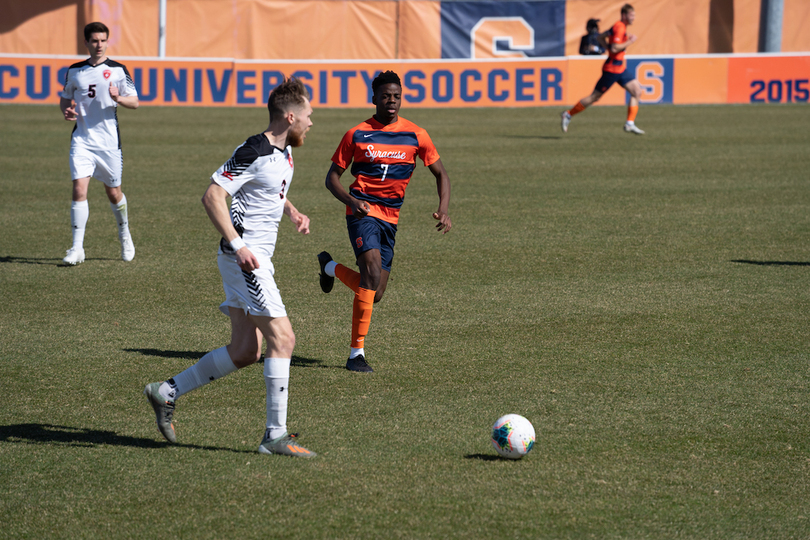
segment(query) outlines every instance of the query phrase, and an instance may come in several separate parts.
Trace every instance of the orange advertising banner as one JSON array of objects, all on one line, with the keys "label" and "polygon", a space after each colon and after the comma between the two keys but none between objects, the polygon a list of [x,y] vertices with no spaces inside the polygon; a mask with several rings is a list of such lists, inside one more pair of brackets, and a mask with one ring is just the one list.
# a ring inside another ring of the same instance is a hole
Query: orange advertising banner
[{"label": "orange advertising banner", "polygon": [[[449,37],[446,31],[458,22],[451,13],[458,2],[434,0],[172,0],[167,2],[165,30],[166,57],[223,58],[227,59],[346,60],[378,58],[421,59],[449,58],[441,49]],[[0,51],[7,54],[69,55],[86,53],[82,31],[87,22],[102,21],[110,28],[109,45],[113,57],[152,57],[160,55],[159,0],[0,0]],[[758,44],[762,0],[692,0],[686,3],[669,0],[632,0],[637,17],[629,32],[639,37],[628,52],[637,55],[655,55],[756,53]],[[620,9],[627,0],[566,0],[563,33],[564,51],[556,54],[576,55],[588,20],[597,19],[603,32],[620,19]],[[541,2],[487,0],[479,3],[499,6],[482,19],[482,34],[520,44],[529,28],[525,23]],[[810,0],[783,0],[781,52],[810,52]],[[523,15],[510,11],[517,4]]]},{"label": "orange advertising banner", "polygon": [[403,102],[410,106],[425,107],[486,107],[501,106],[520,107],[563,104],[563,84],[566,60],[511,62],[458,62],[446,61],[424,62],[310,63],[273,64],[246,62],[236,62],[236,105],[254,105],[264,103],[269,92],[285,75],[298,77],[307,85],[314,106],[345,108],[367,107],[371,103],[371,84],[378,71],[393,70],[399,74],[403,85]]},{"label": "orange advertising banner", "polygon": [[[371,105],[371,82],[378,72],[392,69],[400,75],[403,85],[403,102],[410,107],[512,107],[569,106],[590,93],[601,74],[602,59],[577,57],[544,59],[390,61],[277,61],[164,59],[140,58],[113,58],[124,63],[135,84],[142,106],[264,106],[269,92],[287,76],[299,77],[308,88],[314,107],[335,108],[363,108]],[[642,88],[641,102],[645,104],[750,103],[807,103],[810,90],[810,55],[764,55],[747,57],[731,55],[628,57],[628,67]],[[23,55],[0,55],[0,103],[57,104],[69,66],[86,57],[46,57]],[[616,85],[600,100],[599,105],[620,105],[626,103],[627,93]]]},{"label": "orange advertising banner", "polygon": [[673,104],[722,104],[727,102],[728,88],[728,57],[717,55],[697,57],[683,57],[675,58],[673,69],[676,75],[673,82]]},{"label": "orange advertising banner", "polygon": [[[286,77],[295,76],[305,82],[315,107],[344,108],[366,108],[371,102],[371,82],[379,71],[394,70],[400,75],[403,85],[403,101],[411,107],[486,107],[495,106],[524,107],[563,104],[566,60],[485,61],[382,62],[300,62],[164,60],[115,58],[126,66],[135,83],[142,105],[177,106],[264,106],[269,92]],[[58,103],[67,70],[71,64],[84,59],[80,57],[60,58],[0,57],[0,103]]]},{"label": "orange advertising banner", "polygon": [[766,55],[754,57],[735,57],[729,59],[728,80],[728,103],[807,103],[810,96],[810,56],[787,56]]}]

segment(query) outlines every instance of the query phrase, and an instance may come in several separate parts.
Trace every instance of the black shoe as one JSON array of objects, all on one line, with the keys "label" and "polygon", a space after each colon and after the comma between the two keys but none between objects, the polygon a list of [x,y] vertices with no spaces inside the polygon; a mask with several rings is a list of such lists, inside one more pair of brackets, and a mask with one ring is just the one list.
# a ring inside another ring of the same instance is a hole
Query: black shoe
[{"label": "black shoe", "polygon": [[333,260],[331,256],[327,252],[323,251],[317,255],[320,266],[320,272],[319,277],[321,289],[325,293],[329,293],[333,287],[335,278],[327,275],[325,271],[325,265]]},{"label": "black shoe", "polygon": [[366,361],[364,355],[359,355],[348,359],[346,365],[346,369],[353,371],[360,372],[374,372],[370,365]]}]

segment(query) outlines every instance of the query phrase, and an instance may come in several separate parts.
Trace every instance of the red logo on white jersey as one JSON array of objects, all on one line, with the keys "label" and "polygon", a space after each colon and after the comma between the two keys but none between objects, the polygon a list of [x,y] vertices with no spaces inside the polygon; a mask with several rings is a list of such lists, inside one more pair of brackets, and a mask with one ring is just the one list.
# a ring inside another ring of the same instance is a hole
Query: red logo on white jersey
[{"label": "red logo on white jersey", "polygon": [[289,154],[288,155],[288,162],[291,168],[294,168],[293,158],[291,153]]},{"label": "red logo on white jersey", "polygon": [[224,171],[221,175],[229,179],[229,181],[233,181],[233,177],[231,172],[229,171]]},{"label": "red logo on white jersey", "polygon": [[105,80],[110,78],[111,74],[111,71],[109,70],[104,70],[103,75],[103,76]]}]

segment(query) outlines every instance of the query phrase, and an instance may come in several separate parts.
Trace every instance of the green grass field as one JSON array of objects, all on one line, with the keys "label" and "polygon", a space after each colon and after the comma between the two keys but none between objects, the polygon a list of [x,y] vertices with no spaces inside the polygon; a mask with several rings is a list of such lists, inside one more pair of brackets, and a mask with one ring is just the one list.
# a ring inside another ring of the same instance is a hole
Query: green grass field
[{"label": "green grass field", "polygon": [[[181,398],[175,415],[179,445],[164,444],[142,392],[144,384],[174,375],[229,339],[229,321],[216,309],[223,297],[215,259],[218,237],[199,202],[212,174],[245,138],[266,128],[264,109],[143,108],[119,113],[125,156],[125,181],[137,258],[123,264],[112,214],[100,183],[91,183],[85,264],[59,266],[70,241],[69,127],[56,107],[0,106],[0,392],[0,538],[391,538],[802,539],[810,536],[810,109],[806,106],[643,107],[638,119],[644,138],[622,133],[623,108],[596,107],[575,118],[563,137],[555,109],[408,110],[401,113],[429,130],[453,182],[451,234],[435,234],[431,215],[437,204],[435,181],[421,165],[411,183],[401,218],[393,271],[385,299],[376,306],[366,349],[374,375],[346,372],[352,295],[339,282],[328,296],[318,289],[316,254],[325,249],[344,264],[353,260],[341,206],[322,186],[331,155],[345,130],[371,115],[370,110],[316,110],[306,145],[296,151],[296,174],[289,197],[312,221],[312,234],[301,237],[285,219],[274,259],[277,279],[298,339],[291,376],[289,426],[319,458],[308,460],[256,454],[266,418],[261,366],[252,366]],[[520,462],[498,459],[489,439],[490,425],[504,413],[520,413],[531,420],[539,436],[534,450]]]}]

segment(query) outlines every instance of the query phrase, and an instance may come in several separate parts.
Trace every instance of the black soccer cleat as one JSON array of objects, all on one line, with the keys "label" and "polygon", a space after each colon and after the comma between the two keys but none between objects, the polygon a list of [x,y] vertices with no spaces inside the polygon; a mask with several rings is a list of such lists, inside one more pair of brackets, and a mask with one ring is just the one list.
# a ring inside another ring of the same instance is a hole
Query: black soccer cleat
[{"label": "black soccer cleat", "polygon": [[320,272],[319,276],[320,286],[323,292],[328,293],[332,290],[335,278],[326,274],[325,269],[326,264],[333,260],[331,256],[327,252],[323,251],[317,255],[320,266]]},{"label": "black soccer cleat", "polygon": [[346,369],[357,372],[374,372],[370,365],[366,361],[364,355],[357,355],[359,356],[352,357],[348,359],[346,365]]}]

